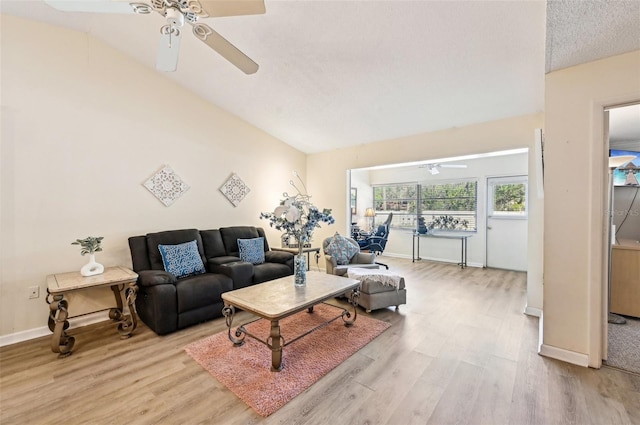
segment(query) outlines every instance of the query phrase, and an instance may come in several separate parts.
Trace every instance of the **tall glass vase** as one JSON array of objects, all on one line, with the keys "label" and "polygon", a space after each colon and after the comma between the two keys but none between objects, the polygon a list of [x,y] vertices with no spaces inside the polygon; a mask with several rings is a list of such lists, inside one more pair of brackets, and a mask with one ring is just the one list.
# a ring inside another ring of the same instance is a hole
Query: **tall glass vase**
[{"label": "tall glass vase", "polygon": [[300,246],[299,251],[294,257],[294,283],[296,287],[302,287],[306,286],[306,273],[307,269],[306,264],[306,259],[305,255],[302,251],[302,246]]}]

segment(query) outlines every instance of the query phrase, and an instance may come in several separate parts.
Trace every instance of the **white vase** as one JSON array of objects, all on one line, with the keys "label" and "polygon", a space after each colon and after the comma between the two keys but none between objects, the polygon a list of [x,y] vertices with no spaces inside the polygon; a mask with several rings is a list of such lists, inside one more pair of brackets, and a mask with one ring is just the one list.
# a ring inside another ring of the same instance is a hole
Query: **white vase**
[{"label": "white vase", "polygon": [[103,273],[104,271],[104,267],[102,264],[95,262],[95,254],[91,253],[89,256],[89,261],[86,265],[81,268],[80,272],[82,276],[91,276]]}]

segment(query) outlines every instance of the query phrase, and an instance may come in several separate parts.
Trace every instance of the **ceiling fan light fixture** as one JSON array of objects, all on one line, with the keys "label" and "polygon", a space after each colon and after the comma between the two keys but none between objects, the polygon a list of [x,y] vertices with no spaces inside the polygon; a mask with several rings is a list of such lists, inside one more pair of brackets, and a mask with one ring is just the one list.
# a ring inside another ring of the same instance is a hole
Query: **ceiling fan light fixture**
[{"label": "ceiling fan light fixture", "polygon": [[172,27],[176,27],[181,28],[184,24],[184,16],[181,11],[173,7],[168,7],[166,10],[166,15],[167,23]]},{"label": "ceiling fan light fixture", "polygon": [[437,165],[430,165],[428,169],[431,175],[436,175],[440,173],[440,172]]}]

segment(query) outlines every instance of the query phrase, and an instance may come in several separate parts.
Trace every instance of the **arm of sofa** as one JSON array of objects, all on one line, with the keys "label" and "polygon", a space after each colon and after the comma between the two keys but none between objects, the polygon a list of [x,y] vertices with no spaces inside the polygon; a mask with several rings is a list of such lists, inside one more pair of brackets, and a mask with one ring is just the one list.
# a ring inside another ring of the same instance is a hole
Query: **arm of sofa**
[{"label": "arm of sofa", "polygon": [[163,335],[178,330],[178,317],[177,290],[175,284],[157,284],[150,286],[140,286],[136,299],[136,311],[141,320],[158,335]]},{"label": "arm of sofa", "polygon": [[211,258],[208,262],[208,269],[210,272],[222,274],[232,279],[233,283],[233,288],[236,289],[242,288],[248,286],[252,283],[254,272],[254,267],[251,263],[239,261],[221,264],[215,262],[211,263]]},{"label": "arm of sofa", "polygon": [[176,276],[172,274],[165,271],[159,270],[145,270],[138,272],[138,285],[148,287],[157,285],[168,284],[175,284],[177,280]]},{"label": "arm of sofa", "polygon": [[294,254],[286,251],[276,251],[270,250],[265,252],[265,262],[276,263],[287,264],[293,261]]},{"label": "arm of sofa", "polygon": [[212,257],[207,259],[207,263],[206,265],[208,270],[212,272],[217,272],[215,271],[210,269],[210,267],[219,266],[225,264],[239,262],[242,260],[238,257],[234,256],[218,256],[216,257]]}]

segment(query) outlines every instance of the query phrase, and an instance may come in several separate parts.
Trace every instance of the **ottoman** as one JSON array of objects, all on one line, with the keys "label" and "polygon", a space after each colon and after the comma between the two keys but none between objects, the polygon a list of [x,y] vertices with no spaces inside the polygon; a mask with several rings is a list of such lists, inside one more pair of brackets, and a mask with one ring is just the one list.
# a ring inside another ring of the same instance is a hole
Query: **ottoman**
[{"label": "ottoman", "polygon": [[406,304],[406,290],[404,278],[387,270],[378,270],[350,268],[347,273],[349,278],[356,279],[361,282],[360,291],[360,295],[358,299],[358,304],[364,308],[368,314],[373,310],[393,306],[398,310],[400,304]]}]

